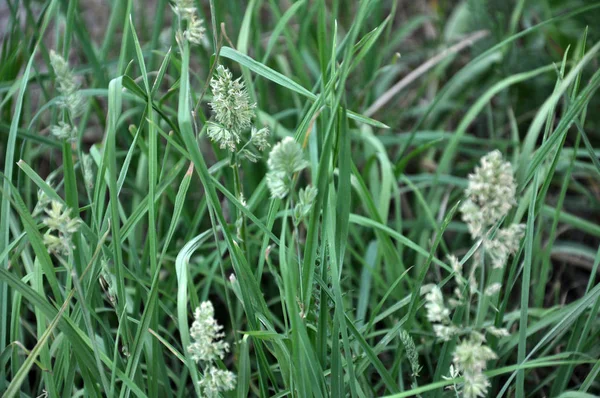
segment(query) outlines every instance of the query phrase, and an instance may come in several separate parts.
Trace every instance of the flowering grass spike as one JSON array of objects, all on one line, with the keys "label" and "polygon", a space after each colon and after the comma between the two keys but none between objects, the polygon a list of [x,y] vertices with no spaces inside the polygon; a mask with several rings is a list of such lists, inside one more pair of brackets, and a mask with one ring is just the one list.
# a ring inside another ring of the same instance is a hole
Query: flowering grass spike
[{"label": "flowering grass spike", "polygon": [[198,45],[200,45],[205,35],[204,21],[198,17],[194,14],[189,20],[187,29],[184,33],[184,37],[191,43]]},{"label": "flowering grass spike", "polygon": [[[250,97],[243,82],[240,78],[234,80],[231,72],[223,66],[219,64],[210,83],[213,95],[213,99],[209,104],[213,112],[216,122],[225,129],[232,135],[239,137],[240,134],[251,127],[254,116],[254,111],[256,104],[251,102]],[[214,140],[220,144],[215,138]]]},{"label": "flowering grass spike", "polygon": [[83,102],[83,98],[79,90],[80,86],[72,73],[66,60],[60,55],[53,50],[50,50],[50,61],[55,74],[58,85],[57,89],[62,96],[63,97],[59,103],[61,106],[69,111],[71,118],[75,118],[80,114]]},{"label": "flowering grass spike", "polygon": [[203,379],[199,381],[199,385],[203,393],[205,398],[217,398],[220,396],[220,392],[232,390],[235,388],[236,378],[232,372],[212,366],[204,373]]},{"label": "flowering grass spike", "polygon": [[291,137],[286,137],[272,148],[267,164],[269,169],[266,177],[271,196],[282,199],[286,197],[291,187],[291,179],[294,173],[301,171],[308,166],[308,162],[304,158],[302,147]]},{"label": "flowering grass spike", "polygon": [[192,359],[197,362],[210,362],[216,360],[217,358],[222,359],[229,348],[229,344],[220,340],[225,334],[221,332],[222,328],[216,321],[214,317],[214,307],[210,301],[204,301],[196,310],[194,314],[195,319],[190,330],[190,335],[193,340],[192,344],[188,347],[188,351],[192,354]]},{"label": "flowering grass spike", "polygon": [[72,141],[76,141],[78,135],[77,128],[66,123],[61,120],[57,125],[50,127],[51,134],[60,140]]},{"label": "flowering grass spike", "polygon": [[270,143],[268,142],[268,138],[270,134],[269,128],[265,127],[260,129],[256,129],[253,125],[251,132],[251,139],[253,143],[260,151],[264,151],[266,149],[270,147]]},{"label": "flowering grass spike", "polygon": [[463,220],[467,223],[473,239],[482,237],[490,227],[496,224],[501,218],[505,216],[516,203],[516,183],[513,176],[513,170],[511,164],[503,160],[502,154],[496,149],[481,158],[481,165],[475,168],[475,172],[469,175],[469,183],[465,193],[467,198],[460,209],[463,214]]},{"label": "flowering grass spike", "polygon": [[196,8],[194,4],[194,0],[175,0],[175,4],[173,7],[173,11],[183,20],[190,20],[194,16],[196,12]]},{"label": "flowering grass spike", "polygon": [[194,314],[195,319],[190,329],[190,337],[194,340],[188,347],[188,351],[191,355],[192,360],[201,363],[204,369],[204,376],[199,382],[199,386],[206,397],[219,397],[219,392],[231,390],[235,388],[235,376],[231,371],[219,369],[214,362],[218,359],[223,359],[225,355],[229,350],[229,344],[220,340],[225,336],[221,331],[223,327],[217,323],[214,317],[214,307],[210,301],[204,301],[196,310]]},{"label": "flowering grass spike", "polygon": [[69,255],[75,247],[72,241],[72,235],[78,231],[81,223],[80,219],[71,217],[71,209],[64,207],[62,203],[55,200],[50,201],[50,207],[45,209],[46,215],[42,222],[49,228],[43,236],[44,244],[50,252],[60,255]]},{"label": "flowering grass spike", "polygon": [[496,354],[488,347],[483,344],[484,340],[483,336],[477,333],[473,333],[469,339],[466,339],[456,346],[453,355],[453,363],[455,368],[461,373],[464,378],[464,382],[462,388],[462,394],[466,398],[486,397],[490,382],[483,372],[487,366],[487,361],[497,358]]}]

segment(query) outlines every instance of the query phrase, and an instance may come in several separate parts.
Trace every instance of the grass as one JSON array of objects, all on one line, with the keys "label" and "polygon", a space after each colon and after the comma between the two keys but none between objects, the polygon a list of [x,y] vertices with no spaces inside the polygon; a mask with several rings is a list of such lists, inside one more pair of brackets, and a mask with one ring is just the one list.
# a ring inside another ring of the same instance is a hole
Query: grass
[{"label": "grass", "polygon": [[[600,286],[597,279],[600,260],[600,143],[598,106],[600,33],[595,27],[600,14],[600,3],[574,0],[513,1],[483,0],[424,2],[365,0],[359,2],[250,0],[194,1],[207,32],[201,46],[177,38],[180,25],[168,1],[102,1],[98,12],[89,1],[5,1],[0,62],[0,177],[0,392],[5,396],[106,396],[173,397],[201,395],[207,365],[195,363],[188,349],[194,308],[210,299],[231,350],[214,365],[237,375],[236,389],[222,393],[226,397],[265,396],[439,397],[460,395],[465,373],[450,376],[455,352],[471,333],[494,326],[510,331],[504,338],[487,334],[486,343],[497,357],[486,361],[487,396],[585,397],[600,393]],[[482,260],[483,243],[472,239],[460,213],[470,175],[482,156],[497,148],[515,168],[517,204],[490,233],[514,223],[525,224],[524,238],[503,268],[474,267],[475,290],[451,312],[451,323],[461,331],[446,342],[436,336],[421,289],[440,286],[447,307],[454,290],[470,277],[456,273],[447,255],[455,255],[467,270]],[[293,176],[294,190],[284,199],[272,198],[266,181],[268,149],[255,164],[222,148],[207,137],[207,121],[212,121],[210,78],[221,63],[243,80],[256,107],[255,126],[269,126],[271,146],[289,135],[301,144],[308,167]],[[44,197],[62,205],[79,222],[77,230],[60,241],[74,245],[64,254],[49,246],[47,218],[39,206]],[[83,99],[82,115],[74,116],[60,106],[63,100],[50,61],[51,49],[70,61]],[[319,192],[302,222],[293,215],[298,189],[310,184]],[[78,127],[75,141],[61,140],[49,132],[61,120]],[[414,340],[416,355],[400,339],[403,330]],[[500,292],[489,296],[482,293],[493,283],[501,283]],[[414,375],[410,358],[418,358],[420,373]]]}]

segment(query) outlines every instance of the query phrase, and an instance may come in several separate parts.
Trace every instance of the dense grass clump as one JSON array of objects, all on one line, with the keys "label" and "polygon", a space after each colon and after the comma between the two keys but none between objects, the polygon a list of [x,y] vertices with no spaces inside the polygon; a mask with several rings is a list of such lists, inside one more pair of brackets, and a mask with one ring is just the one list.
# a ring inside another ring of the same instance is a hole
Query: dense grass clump
[{"label": "dense grass clump", "polygon": [[599,100],[600,3],[575,0],[354,1],[198,0],[5,0],[0,3],[0,198],[0,392],[3,396],[276,397],[485,397],[586,397],[600,393],[600,128]]}]

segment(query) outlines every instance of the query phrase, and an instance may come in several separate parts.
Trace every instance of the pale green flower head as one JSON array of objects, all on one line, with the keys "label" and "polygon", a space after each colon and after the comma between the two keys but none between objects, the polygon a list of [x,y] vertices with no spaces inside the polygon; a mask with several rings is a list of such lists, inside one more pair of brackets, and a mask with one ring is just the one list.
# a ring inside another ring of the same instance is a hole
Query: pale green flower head
[{"label": "pale green flower head", "polygon": [[486,397],[491,384],[486,376],[482,373],[477,373],[475,374],[465,374],[461,392],[464,398],[469,398]]},{"label": "pale green flower head", "polygon": [[449,320],[450,310],[445,306],[444,301],[443,295],[440,288],[435,284],[427,294],[426,293],[425,300],[426,300],[425,307],[427,311],[427,317],[430,322],[446,322]]},{"label": "pale green flower head", "polygon": [[494,326],[491,326],[486,329],[486,332],[496,337],[500,338],[502,337],[506,337],[510,336],[510,332],[505,328],[498,328]]},{"label": "pale green flower head", "polygon": [[236,376],[230,371],[220,369],[214,366],[212,366],[206,370],[203,378],[198,383],[199,386],[203,393],[203,396],[207,398],[216,398],[220,397],[220,392],[233,390],[235,388],[236,380]]},{"label": "pale green flower head", "polygon": [[487,366],[487,361],[491,361],[492,359],[496,359],[496,355],[492,349],[484,344],[482,338],[478,336],[473,335],[470,337],[460,342],[456,347],[452,356],[452,361],[456,367],[458,369],[464,374],[473,374],[482,373]]},{"label": "pale green flower head", "polygon": [[484,295],[490,297],[496,294],[500,291],[502,286],[501,283],[496,282],[491,284],[487,287],[486,288],[484,292]]},{"label": "pale green flower head", "polygon": [[208,122],[207,127],[207,134],[210,139],[214,142],[218,144],[221,149],[225,149],[226,148],[232,152],[235,152],[237,144],[240,142],[240,138],[238,134],[222,125],[217,123],[212,122]]},{"label": "pale green flower head", "polygon": [[260,129],[256,129],[253,125],[251,131],[251,140],[253,144],[257,147],[259,151],[263,151],[271,146],[268,140],[270,132],[268,127],[264,127]]},{"label": "pale green flower head", "polygon": [[443,341],[449,341],[460,333],[459,328],[454,325],[433,324],[433,329],[436,337]]},{"label": "pale green flower head", "polygon": [[174,5],[172,7],[174,12],[183,20],[189,20],[196,14],[196,9],[194,4],[194,0],[175,0]]},{"label": "pale green flower head", "polygon": [[521,224],[511,224],[509,227],[498,230],[494,238],[492,239],[485,239],[483,243],[487,253],[492,260],[492,267],[497,269],[504,267],[509,257],[517,252],[525,232],[525,225]]},{"label": "pale green flower head", "polygon": [[214,75],[211,80],[210,84],[213,94],[212,102],[209,103],[213,112],[216,121],[233,134],[240,134],[251,127],[253,118],[255,115],[254,111],[256,104],[251,102],[250,97],[243,82],[240,78],[234,80],[231,72],[223,66],[219,65],[216,70]]},{"label": "pale green flower head", "polygon": [[90,189],[93,188],[94,182],[94,172],[93,168],[94,162],[90,154],[84,154],[83,156],[82,163],[85,185]]},{"label": "pale green flower head", "polygon": [[290,189],[293,174],[300,171],[308,166],[308,162],[304,158],[302,147],[291,137],[286,137],[272,148],[267,164],[269,169],[266,177],[271,196],[282,199],[286,197]]},{"label": "pale green flower head", "polygon": [[184,37],[191,43],[198,45],[200,45],[205,35],[204,23],[202,19],[197,17],[194,13],[188,21],[188,27],[184,33]]},{"label": "pale green flower head", "polygon": [[271,193],[271,197],[275,198],[284,199],[287,195],[289,193],[291,181],[289,177],[285,172],[272,171],[267,173],[266,177],[267,185]]},{"label": "pale green flower head", "polygon": [[305,189],[300,189],[299,194],[299,204],[306,206],[310,208],[314,202],[318,193],[318,189],[312,185],[308,185]]},{"label": "pale green flower head", "polygon": [[49,208],[45,208],[46,216],[42,221],[48,228],[43,237],[44,244],[50,252],[60,255],[69,255],[75,247],[72,241],[72,235],[78,231],[81,223],[80,219],[71,216],[71,209],[62,205],[59,201],[52,200]]},{"label": "pale green flower head", "polygon": [[463,397],[473,398],[486,396],[488,388],[490,384],[483,372],[487,366],[487,361],[498,358],[493,350],[484,344],[484,337],[478,333],[472,333],[471,337],[460,342],[456,347],[453,354],[453,363],[456,368],[464,376],[464,382],[462,386]]},{"label": "pale green flower head", "polygon": [[64,58],[53,50],[50,50],[50,59],[52,67],[56,76],[57,89],[63,98],[59,101],[60,106],[68,110],[72,118],[76,117],[80,114],[82,109],[83,99],[79,90],[80,87],[71,71],[67,62]]},{"label": "pale green flower head", "polygon": [[273,171],[282,172],[291,175],[302,170],[308,166],[308,162],[304,158],[302,147],[291,137],[287,137],[274,146],[269,156],[268,163],[269,170]]},{"label": "pale green flower head", "polygon": [[76,141],[78,134],[77,128],[66,123],[61,121],[56,125],[52,126],[50,129],[51,134],[60,140],[65,140],[71,142]]},{"label": "pale green flower head", "polygon": [[463,219],[467,224],[473,238],[481,238],[491,226],[495,225],[501,218],[505,216],[516,203],[516,183],[513,176],[513,170],[511,164],[503,159],[500,151],[494,150],[481,158],[480,166],[476,167],[474,173],[469,175],[469,184],[465,192],[467,198],[460,209],[463,215]]},{"label": "pale green flower head", "polygon": [[217,323],[214,317],[214,307],[210,301],[204,301],[196,310],[194,314],[195,319],[190,329],[190,337],[194,340],[188,347],[188,352],[192,354],[192,359],[197,362],[212,362],[218,358],[223,359],[225,355],[229,350],[229,344],[219,340],[225,335],[221,331],[223,327]]},{"label": "pale green flower head", "polygon": [[[38,189],[37,194],[37,202],[31,216],[36,217],[45,212],[45,209],[51,204],[52,200],[42,189]],[[46,183],[51,189],[53,186],[53,182],[51,177],[47,177]]]},{"label": "pale green flower head", "polygon": [[300,189],[298,197],[298,202],[294,209],[294,217],[297,223],[298,223],[307,216],[311,209],[316,198],[318,193],[318,189],[312,185],[308,185],[305,189]]}]

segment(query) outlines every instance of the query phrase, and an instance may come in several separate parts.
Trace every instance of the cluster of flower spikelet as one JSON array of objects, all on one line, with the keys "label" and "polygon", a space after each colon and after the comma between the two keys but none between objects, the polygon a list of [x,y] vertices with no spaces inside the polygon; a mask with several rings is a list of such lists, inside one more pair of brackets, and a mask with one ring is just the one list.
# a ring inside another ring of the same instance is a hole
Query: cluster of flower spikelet
[{"label": "cluster of flower spikelet", "polygon": [[[250,96],[241,77],[234,79],[232,72],[222,65],[218,65],[210,83],[213,98],[209,104],[215,119],[207,123],[207,136],[222,149],[226,149],[253,162],[257,161],[260,157],[251,147],[263,151],[270,146],[268,139],[270,133],[268,127],[257,128],[251,124],[255,114],[256,104],[251,101]],[[248,130],[252,130],[249,138],[238,151],[238,147],[242,140],[243,134]]]},{"label": "cluster of flower spikelet", "polygon": [[205,30],[203,20],[197,16],[196,9],[194,5],[194,0],[176,0],[173,10],[183,23],[187,23],[187,28],[184,32],[179,31],[178,34],[191,43],[200,45],[205,35]]},{"label": "cluster of flower spikelet", "polygon": [[450,375],[452,379],[462,375],[464,379],[461,387],[462,396],[467,397],[483,397],[487,395],[490,382],[483,372],[487,366],[487,361],[498,358],[492,349],[485,345],[485,338],[481,333],[473,332],[468,339],[462,340],[456,347],[453,353],[453,364],[450,368]]},{"label": "cluster of flower spikelet", "polygon": [[50,59],[52,67],[56,77],[57,87],[58,92],[61,94],[62,98],[59,102],[60,106],[66,109],[74,120],[81,113],[83,101],[83,98],[80,91],[80,86],[69,67],[68,63],[64,58],[53,50],[50,50]]},{"label": "cluster of flower spikelet", "polygon": [[[302,147],[291,137],[286,137],[274,146],[271,152],[267,163],[269,171],[266,176],[267,185],[273,198],[284,199],[292,191],[294,183],[293,177],[297,173],[303,170],[309,166],[308,162],[304,157]],[[304,188],[301,188],[298,194],[298,199],[293,212],[295,223],[299,223],[310,211],[315,200],[318,192],[317,188],[309,185]]]},{"label": "cluster of flower spikelet", "polygon": [[399,336],[406,353],[406,356],[410,364],[411,370],[411,375],[414,380],[410,388],[416,389],[417,385],[416,380],[422,368],[419,363],[419,356],[417,348],[412,338],[409,333],[405,330],[401,330]]},{"label": "cluster of flower spikelet", "polygon": [[[71,70],[67,61],[59,54],[51,49],[50,54],[50,62],[55,76],[56,88],[60,96],[57,102],[62,112],[61,120],[54,125],[50,127],[50,133],[59,140],[67,142],[75,142],[78,137],[78,130],[75,124],[76,120],[83,112],[84,100],[80,90],[80,85]],[[78,217],[72,216],[73,209],[68,208],[58,201],[52,200],[40,189],[38,193],[38,202],[33,212],[33,217],[44,213],[43,222],[48,228],[43,237],[43,241],[49,252],[53,253],[58,256],[68,256],[75,247],[73,243],[73,235],[78,231],[81,221]],[[92,183],[91,157],[87,156],[89,159],[86,164],[82,166],[85,172],[88,188]],[[49,180],[47,185],[51,185]]]},{"label": "cluster of flower spikelet", "polygon": [[493,268],[503,268],[510,255],[515,253],[524,234],[524,226],[520,224],[515,224],[503,229],[498,229],[494,238],[488,238],[489,230],[504,218],[516,203],[516,183],[514,179],[512,165],[508,162],[503,160],[502,154],[496,149],[484,156],[481,160],[481,165],[475,168],[475,173],[469,175],[469,185],[465,192],[466,198],[460,208],[463,220],[467,225],[473,239],[482,239],[487,254],[491,257]]},{"label": "cluster of flower spikelet", "polygon": [[50,50],[50,61],[56,78],[57,90],[61,96],[58,102],[59,106],[66,111],[69,121],[60,121],[55,125],[50,128],[51,134],[60,140],[75,141],[78,135],[78,131],[73,122],[81,113],[83,105],[83,98],[80,91],[80,86],[69,67],[67,61],[60,55],[53,50]]},{"label": "cluster of flower spikelet", "polygon": [[268,186],[272,197],[282,199],[287,196],[291,188],[292,176],[296,173],[304,169],[308,166],[308,162],[304,158],[301,146],[291,137],[286,137],[274,146],[271,152],[267,163],[269,170],[266,177]]},{"label": "cluster of flower spikelet", "polygon": [[[509,335],[508,330],[494,326],[480,327],[453,324],[452,313],[455,308],[468,304],[477,296],[481,300],[497,295],[501,288],[501,283],[490,283],[482,292],[478,291],[477,271],[485,262],[480,260],[489,258],[492,269],[500,269],[504,267],[510,255],[516,254],[524,233],[524,225],[514,224],[504,228],[496,228],[516,203],[516,185],[511,164],[503,160],[501,153],[496,150],[485,155],[473,174],[469,175],[469,183],[465,193],[466,198],[460,208],[463,220],[467,225],[472,238],[481,241],[481,249],[476,252],[468,274],[464,274],[463,265],[455,256],[448,256],[453,272],[455,287],[451,298],[446,299],[439,285],[430,285],[424,286],[427,317],[432,324],[435,335],[442,341],[449,341],[457,337],[458,341],[453,354],[453,362],[450,372],[451,379],[462,375],[464,381],[455,388],[468,398],[485,396],[490,385],[489,381],[483,372],[486,368],[487,361],[495,359],[497,355],[486,344],[485,334],[497,337],[505,337]],[[481,250],[488,257],[482,257]]]},{"label": "cluster of flower spikelet", "polygon": [[48,207],[45,208],[45,216],[42,223],[48,228],[43,237],[43,241],[48,251],[57,255],[67,256],[73,252],[71,251],[75,248],[72,237],[79,229],[81,222],[80,218],[75,218],[71,216],[71,209],[65,206],[60,202],[55,200],[51,200]]},{"label": "cluster of flower spikelet", "polygon": [[199,387],[206,398],[218,397],[220,392],[225,391],[234,390],[236,378],[233,373],[227,370],[220,369],[215,363],[218,359],[223,359],[225,355],[229,350],[229,344],[221,340],[225,336],[222,331],[223,327],[217,323],[214,317],[214,307],[210,301],[205,301],[195,310],[194,317],[195,319],[190,329],[190,336],[193,341],[188,347],[188,351],[194,361],[202,363],[204,372],[203,378],[199,383]]}]

